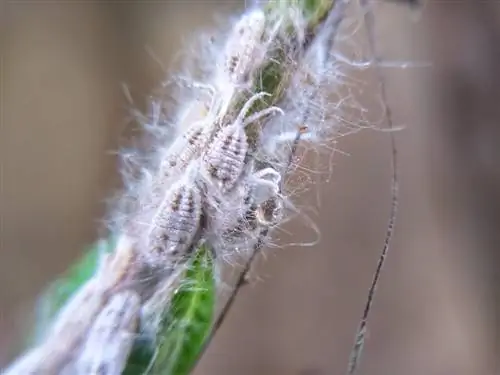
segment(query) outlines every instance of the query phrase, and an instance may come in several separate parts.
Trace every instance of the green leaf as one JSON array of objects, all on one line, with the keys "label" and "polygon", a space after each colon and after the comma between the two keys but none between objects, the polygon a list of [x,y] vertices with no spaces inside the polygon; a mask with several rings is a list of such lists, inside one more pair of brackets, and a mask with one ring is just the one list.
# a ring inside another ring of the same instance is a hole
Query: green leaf
[{"label": "green leaf", "polygon": [[42,336],[51,323],[56,314],[66,303],[71,296],[88,280],[93,276],[99,264],[100,256],[104,253],[109,253],[113,251],[116,243],[116,238],[110,238],[106,240],[99,241],[85,249],[84,254],[81,259],[74,264],[62,277],[49,285],[45,292],[39,297],[34,333],[30,339],[31,342],[35,341]]},{"label": "green leaf", "polygon": [[298,2],[304,13],[309,20],[309,27],[313,28],[319,24],[321,20],[325,18],[335,2],[335,0],[299,0]]},{"label": "green leaf", "polygon": [[152,367],[152,361],[154,361],[154,352],[155,354],[153,343],[146,338],[139,337],[135,342],[130,355],[128,358],[126,367],[122,373],[122,375],[144,375],[148,374],[151,375],[151,372],[147,370]]},{"label": "green leaf", "polygon": [[213,261],[211,251],[207,246],[203,245],[197,251],[184,275],[181,285],[174,295],[168,309],[164,314],[156,341],[156,349],[151,343],[144,339],[139,339],[135,344],[123,375],[185,375],[189,373],[196,361],[210,332],[215,309],[215,297],[216,293],[214,275]]},{"label": "green leaf", "polygon": [[158,339],[158,348],[157,357],[153,366],[153,375],[187,375],[197,359],[206,339],[210,332],[215,308],[215,294],[216,296],[212,254],[209,248],[204,245],[199,249],[186,273],[185,280],[174,296]]}]

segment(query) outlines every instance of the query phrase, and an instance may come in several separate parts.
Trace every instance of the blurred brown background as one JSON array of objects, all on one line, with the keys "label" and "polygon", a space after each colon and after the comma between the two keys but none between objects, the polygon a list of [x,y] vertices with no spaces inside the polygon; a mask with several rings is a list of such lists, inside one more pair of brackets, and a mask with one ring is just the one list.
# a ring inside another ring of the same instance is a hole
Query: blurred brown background
[{"label": "blurred brown background", "polygon": [[[385,58],[433,62],[431,69],[385,69],[396,124],[407,127],[397,135],[400,158],[401,197],[397,231],[375,303],[360,373],[368,375],[500,375],[499,351],[500,183],[500,4],[496,1],[429,1],[422,11],[411,12],[407,7],[377,2],[378,38]],[[82,247],[97,238],[105,199],[119,185],[113,151],[119,149],[126,127],[131,127],[121,83],[128,84],[139,108],[144,106],[147,94],[166,76],[148,49],[167,65],[191,31],[215,24],[214,14],[223,15],[243,8],[243,1],[3,1],[2,5],[1,100],[0,366],[6,365],[17,352],[38,292],[80,254]],[[197,372],[207,374],[343,374],[351,345],[385,233],[390,199],[390,154],[388,133],[366,131],[340,139],[337,146],[351,156],[336,156],[331,182],[313,186],[301,202],[320,211],[314,218],[322,233],[320,245],[271,250],[255,271],[254,282],[244,290]],[[307,241],[311,231],[302,234],[304,223],[297,220],[286,228],[294,236],[280,235],[283,243]],[[362,103],[370,103],[377,110],[374,87],[366,90]]]}]

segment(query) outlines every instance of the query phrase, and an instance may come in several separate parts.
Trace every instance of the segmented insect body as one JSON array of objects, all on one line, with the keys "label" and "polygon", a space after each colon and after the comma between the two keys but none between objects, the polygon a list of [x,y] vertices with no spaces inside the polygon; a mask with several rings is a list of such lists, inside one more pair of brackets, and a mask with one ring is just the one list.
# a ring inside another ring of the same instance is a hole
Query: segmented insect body
[{"label": "segmented insect body", "polygon": [[113,296],[108,302],[96,319],[88,334],[75,366],[75,373],[78,375],[120,375],[125,367],[127,359],[137,333],[140,311],[140,297],[134,291],[123,291]]},{"label": "segmented insect body", "polygon": [[171,264],[181,260],[187,255],[199,230],[200,222],[202,214],[202,198],[200,189],[187,176],[169,189],[151,221],[150,228],[146,235],[145,243],[141,248],[141,255],[153,265],[153,266]]},{"label": "segmented insect body", "polygon": [[262,40],[266,25],[266,18],[264,12],[259,9],[244,15],[241,19],[235,26],[232,33],[229,37],[226,44],[224,56],[225,56],[225,67],[230,79],[232,83],[241,84],[249,80],[253,70],[259,67],[263,60],[264,54],[266,49],[262,47],[261,39]]},{"label": "segmented insect body", "polygon": [[250,124],[274,112],[283,112],[280,108],[272,106],[246,117],[247,114],[256,102],[269,94],[261,92],[251,96],[243,106],[234,122],[228,126],[222,128],[216,135],[212,143],[207,145],[207,149],[202,158],[202,168],[208,175],[210,180],[215,183],[221,189],[222,195],[233,189],[245,169],[245,159],[249,147],[248,138],[245,132],[245,127]]},{"label": "segmented insect body", "polygon": [[201,154],[202,151],[209,140],[213,129],[203,121],[195,123],[189,128],[166,150],[165,155],[161,162],[159,177],[162,178],[169,177],[178,171],[186,168],[191,161]]},{"label": "segmented insect body", "polygon": [[212,180],[217,183],[223,194],[232,189],[243,172],[245,165],[244,161],[248,150],[248,144],[247,137],[243,128],[237,125],[233,125],[224,128],[217,133],[209,149],[203,157],[203,163]]}]

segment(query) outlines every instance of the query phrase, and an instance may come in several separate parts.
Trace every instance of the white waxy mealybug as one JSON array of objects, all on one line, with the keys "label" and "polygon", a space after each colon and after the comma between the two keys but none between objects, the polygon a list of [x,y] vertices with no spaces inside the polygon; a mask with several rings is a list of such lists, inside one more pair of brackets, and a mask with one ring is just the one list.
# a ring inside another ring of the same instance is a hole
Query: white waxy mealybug
[{"label": "white waxy mealybug", "polygon": [[139,295],[132,291],[122,291],[112,297],[97,317],[87,336],[75,366],[75,373],[78,375],[120,375],[124,368],[135,338],[136,338],[139,321],[141,303]]},{"label": "white waxy mealybug", "polygon": [[194,124],[181,135],[166,151],[165,156],[161,162],[160,167],[160,178],[162,178],[173,175],[175,171],[176,171],[186,168],[189,163],[199,155],[210,138],[211,130],[209,126],[205,126],[205,121],[201,121]]},{"label": "white waxy mealybug", "polygon": [[262,40],[266,25],[266,20],[265,13],[259,9],[246,14],[235,25],[232,32],[227,41],[224,52],[225,64],[225,68],[231,81],[236,84],[241,84],[248,80],[252,72],[252,68],[258,68],[263,60],[266,49],[262,45]]},{"label": "white waxy mealybug", "polygon": [[153,266],[160,266],[171,265],[184,259],[188,253],[198,232],[199,227],[202,214],[202,199],[201,192],[195,183],[187,176],[167,191],[164,198],[151,221],[150,227],[146,234],[145,242],[142,247],[140,253]]},{"label": "white waxy mealybug", "polygon": [[243,171],[244,167],[244,162],[248,148],[247,137],[243,128],[238,126],[230,126],[222,129],[215,137],[208,152],[203,156],[203,162],[206,166],[206,169],[212,180],[217,182],[223,194],[233,187]]},{"label": "white waxy mealybug", "polygon": [[211,86],[193,82],[189,82],[190,86],[208,92],[211,98],[209,104],[200,99],[193,100],[190,104],[187,105],[187,109],[179,116],[177,125],[181,132],[172,144],[166,148],[160,156],[160,162],[159,179],[160,185],[167,178],[176,175],[181,170],[187,167],[191,161],[199,156],[213,134],[216,121],[215,113],[218,107],[220,98],[217,97],[215,89]]},{"label": "white waxy mealybug", "polygon": [[246,117],[247,114],[256,101],[271,95],[263,92],[254,95],[245,103],[236,119],[231,125],[224,127],[218,132],[202,158],[202,169],[207,173],[210,180],[216,183],[224,195],[233,188],[245,169],[245,159],[249,146],[245,129],[246,126],[273,112],[284,113],[281,109],[273,106],[265,109]]}]

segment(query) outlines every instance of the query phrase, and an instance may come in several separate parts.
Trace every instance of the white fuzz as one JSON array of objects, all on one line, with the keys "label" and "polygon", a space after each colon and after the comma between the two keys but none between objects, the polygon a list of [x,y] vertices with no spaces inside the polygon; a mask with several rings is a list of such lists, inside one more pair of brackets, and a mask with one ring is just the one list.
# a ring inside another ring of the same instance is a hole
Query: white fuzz
[{"label": "white fuzz", "polygon": [[78,359],[73,373],[77,375],[120,375],[125,367],[127,359],[137,334],[140,312],[141,303],[140,298],[135,292],[129,291],[123,291],[114,295],[97,317],[92,327],[89,332]]},{"label": "white fuzz", "polygon": [[[269,228],[277,222],[263,218],[262,211],[273,202],[279,202],[279,197],[281,174],[271,168],[265,168],[246,176],[236,189],[227,194],[206,209],[211,213],[207,217],[208,228],[206,234],[207,241],[224,260],[231,261],[241,253],[249,252],[258,240],[263,229]],[[276,210],[273,217],[278,217]]]}]

